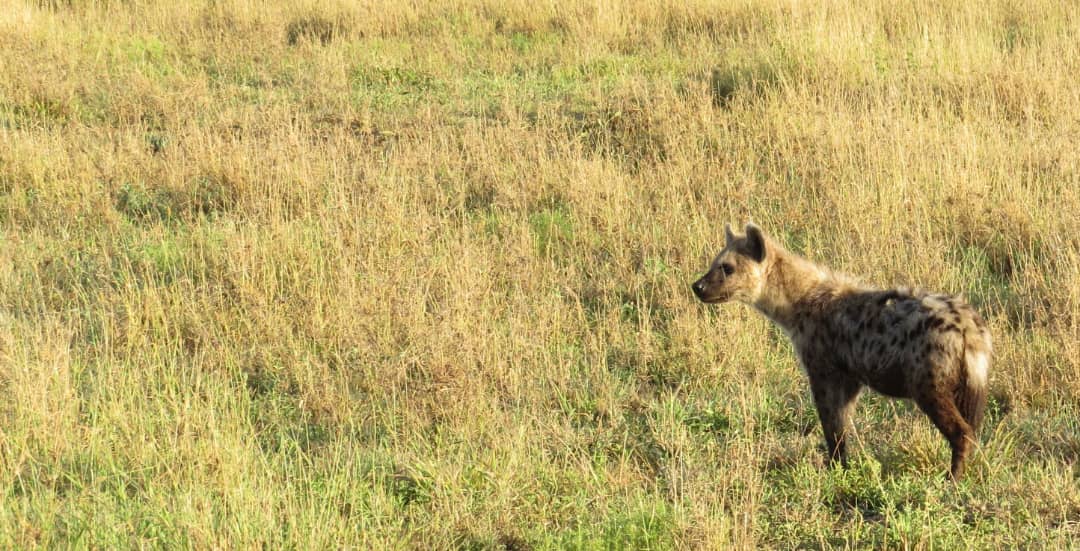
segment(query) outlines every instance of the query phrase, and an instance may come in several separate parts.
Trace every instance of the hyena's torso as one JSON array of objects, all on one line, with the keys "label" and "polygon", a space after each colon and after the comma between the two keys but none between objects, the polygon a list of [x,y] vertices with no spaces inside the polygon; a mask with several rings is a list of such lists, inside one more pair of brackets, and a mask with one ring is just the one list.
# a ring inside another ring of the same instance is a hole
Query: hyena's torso
[{"label": "hyena's torso", "polygon": [[967,386],[967,376],[980,378],[976,383],[985,383],[987,364],[983,362],[969,373],[965,366],[966,355],[989,354],[989,333],[981,317],[968,305],[958,298],[903,289],[887,290],[846,290],[835,296],[829,288],[793,304],[792,324],[788,332],[801,361],[809,376],[830,378],[839,377],[856,380],[882,394],[900,398],[915,398],[957,386]]}]

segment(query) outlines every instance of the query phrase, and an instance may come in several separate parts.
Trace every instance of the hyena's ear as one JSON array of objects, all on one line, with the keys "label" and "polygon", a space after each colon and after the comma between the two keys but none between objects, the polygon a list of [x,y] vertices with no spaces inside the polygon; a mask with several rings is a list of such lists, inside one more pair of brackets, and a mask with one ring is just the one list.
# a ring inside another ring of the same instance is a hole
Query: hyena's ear
[{"label": "hyena's ear", "polygon": [[760,262],[764,260],[766,253],[766,248],[764,235],[761,229],[751,222],[747,224],[745,228],[746,240],[746,254],[755,261]]},{"label": "hyena's ear", "polygon": [[725,224],[725,231],[726,245],[730,245],[735,239],[735,237],[731,229],[730,224]]}]

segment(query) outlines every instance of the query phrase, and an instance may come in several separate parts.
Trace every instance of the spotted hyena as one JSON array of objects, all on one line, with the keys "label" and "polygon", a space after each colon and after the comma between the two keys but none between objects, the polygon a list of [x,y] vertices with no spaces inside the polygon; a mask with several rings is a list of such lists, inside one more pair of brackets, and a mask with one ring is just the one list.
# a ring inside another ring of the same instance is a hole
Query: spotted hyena
[{"label": "spotted hyena", "polygon": [[696,296],[706,304],[736,300],[750,305],[778,324],[790,338],[808,378],[832,462],[846,463],[845,437],[856,400],[865,385],[886,396],[911,399],[925,412],[948,441],[952,449],[951,477],[959,477],[974,443],[984,409],[992,343],[986,324],[973,308],[958,298],[901,288],[886,290],[861,285],[786,250],[753,224],[747,224],[744,235],[736,236],[726,227],[726,245],[713,262],[708,272],[691,286]]}]

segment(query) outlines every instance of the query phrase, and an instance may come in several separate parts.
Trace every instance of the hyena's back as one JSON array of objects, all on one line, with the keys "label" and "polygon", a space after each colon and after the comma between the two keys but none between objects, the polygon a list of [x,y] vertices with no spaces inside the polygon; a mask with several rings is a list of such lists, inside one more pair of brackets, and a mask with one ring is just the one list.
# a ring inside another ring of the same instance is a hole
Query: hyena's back
[{"label": "hyena's back", "polygon": [[969,305],[955,297],[900,289],[883,291],[859,290],[843,296],[819,297],[795,309],[804,313],[791,337],[810,377],[854,379],[884,395],[914,399],[920,406],[950,396],[971,429],[977,431],[984,407],[991,346],[989,333],[983,320]]}]

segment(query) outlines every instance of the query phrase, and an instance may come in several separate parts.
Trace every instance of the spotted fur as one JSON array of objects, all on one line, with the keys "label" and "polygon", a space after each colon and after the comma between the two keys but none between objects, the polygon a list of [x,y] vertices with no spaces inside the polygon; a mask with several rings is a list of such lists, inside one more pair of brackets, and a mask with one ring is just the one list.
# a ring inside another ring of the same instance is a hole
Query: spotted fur
[{"label": "spotted fur", "polygon": [[863,285],[845,276],[830,271],[784,249],[753,224],[747,224],[744,235],[736,236],[726,227],[726,244],[706,274],[691,286],[702,302],[715,303],[735,300],[751,305],[780,326],[790,338],[809,380],[831,461],[846,464],[845,436],[849,430],[851,414],[860,393],[866,386],[886,396],[913,400],[948,440],[952,453],[950,476],[960,477],[974,444],[985,406],[991,354],[991,338],[985,322],[972,307],[957,297],[904,288],[884,290]]}]

